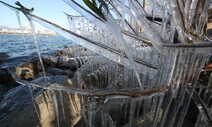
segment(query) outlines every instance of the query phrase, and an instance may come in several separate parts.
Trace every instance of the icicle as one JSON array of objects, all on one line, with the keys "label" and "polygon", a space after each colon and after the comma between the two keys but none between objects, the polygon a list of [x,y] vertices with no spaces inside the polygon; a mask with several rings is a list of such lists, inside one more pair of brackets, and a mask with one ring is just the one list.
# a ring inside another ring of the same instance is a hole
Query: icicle
[{"label": "icicle", "polygon": [[192,68],[193,70],[189,73],[192,73],[194,71],[194,67],[196,72],[191,75],[192,76],[188,78],[193,80],[189,84],[187,84],[191,86],[187,86],[187,92],[189,93],[186,93],[184,98],[185,98],[183,105],[182,113],[180,114],[181,116],[178,121],[178,125],[177,125],[178,127],[182,126],[182,124],[189,106],[192,94],[194,90],[194,88],[195,86],[200,73],[201,69],[203,66],[205,62],[205,58],[202,56],[198,54],[192,62],[193,66],[192,64]]},{"label": "icicle", "polygon": [[48,103],[46,95],[46,92],[45,92],[42,94],[44,99],[45,103],[47,109],[51,120],[53,120],[52,117],[51,113],[50,112]]},{"label": "icicle", "polygon": [[163,9],[164,7],[163,13],[163,17],[161,31],[162,34],[160,35],[164,38],[167,38],[164,36],[168,33],[166,31],[169,18],[168,11],[168,5],[167,7],[168,3],[168,0],[164,0],[164,5]]},{"label": "icicle", "polygon": [[62,111],[64,119],[65,121],[66,119],[65,113],[63,100],[64,100],[62,93],[62,91],[59,91],[60,98],[60,102],[62,107]]},{"label": "icicle", "polygon": [[32,89],[32,86],[28,85],[27,86],[29,89],[30,95],[32,99],[33,106],[36,112],[36,114],[39,120],[39,122],[41,122],[39,110],[38,110],[35,100]]},{"label": "icicle", "polygon": [[84,96],[84,100],[83,98],[81,105],[82,105],[82,110],[81,108],[82,112],[82,115],[84,120],[86,124],[86,127],[88,127],[89,124],[87,114],[86,113],[87,111],[85,107],[87,107],[85,105],[86,101],[85,103],[86,98]]},{"label": "icicle", "polygon": [[185,38],[184,33],[185,29],[183,23],[183,18],[180,12],[180,8],[176,0],[170,0],[170,6],[174,21],[176,25],[176,30],[177,28],[178,33],[181,43],[188,43],[186,37]]},{"label": "icicle", "polygon": [[79,112],[78,106],[75,98],[75,94],[69,94],[69,98],[70,100],[77,112]]},{"label": "icicle", "polygon": [[23,40],[24,41],[26,50],[28,49],[27,45],[26,40],[23,29],[21,23],[22,25],[20,18],[19,11],[16,11],[16,15],[18,20],[19,26],[20,27]]},{"label": "icicle", "polygon": [[204,96],[204,103],[207,104],[209,103],[211,98],[212,98],[212,93],[211,95],[212,91],[211,89],[212,87],[212,74],[211,72],[210,76],[207,87],[207,89]]},{"label": "icicle", "polygon": [[129,102],[129,99],[125,99],[125,104],[124,115],[124,119],[128,118],[127,117],[128,109]]},{"label": "icicle", "polygon": [[212,126],[212,119],[208,110],[208,109],[202,101],[200,97],[198,96],[196,92],[194,92],[192,97],[199,110],[200,113],[204,119],[204,120],[208,125]]},{"label": "icicle", "polygon": [[187,30],[189,27],[188,23],[190,22],[188,20],[189,16],[189,12],[191,0],[186,0],[185,3],[184,11],[185,15],[184,13],[185,19],[185,24],[186,22],[185,26]]},{"label": "icicle", "polygon": [[[96,22],[95,18],[91,19],[91,17],[87,18],[102,29],[105,30],[110,30],[107,32],[111,32],[116,34],[113,36],[120,37],[116,40],[119,40],[117,41],[123,43],[124,48],[128,58],[129,58],[129,61],[132,66],[133,69],[136,70],[136,68],[134,64],[132,59],[132,55],[131,55],[128,47],[120,32],[120,28],[116,29],[114,29],[113,27],[115,26],[117,28],[119,25],[115,22],[117,21],[112,21],[114,19],[110,17],[112,17],[110,13],[109,12],[107,16],[108,20],[109,20],[113,22],[112,23],[111,25],[111,22],[108,24],[108,21],[105,23],[104,27],[99,24],[97,23]],[[80,13],[86,17],[88,17],[86,14],[85,16],[83,11],[82,13],[82,10],[85,11],[83,8],[80,8],[79,10],[78,6],[76,10],[80,12]],[[68,2],[66,1],[67,3],[71,4],[72,7],[74,3],[75,4],[74,6],[76,9],[77,2],[73,1],[72,2]],[[135,70],[136,76],[138,79],[139,85],[141,85],[141,84],[139,80],[139,75]],[[112,28],[111,27],[113,28],[112,29],[108,29],[108,28]],[[117,25],[113,25],[114,23]],[[105,28],[106,25],[107,28]],[[116,30],[116,32],[113,31]],[[120,36],[115,36],[118,35]],[[103,54],[105,53],[100,53]]]},{"label": "icicle", "polygon": [[136,101],[133,99],[131,99],[130,107],[129,118],[129,127],[133,126],[132,125],[133,120],[135,115],[136,107]]},{"label": "icicle", "polygon": [[152,0],[152,5],[151,3],[152,7],[151,10],[152,8],[152,16],[154,22],[155,14],[155,9],[157,1],[158,0]]},{"label": "icicle", "polygon": [[192,27],[191,26],[193,22],[193,19],[195,15],[197,5],[199,1],[197,0],[192,0],[189,11],[188,22],[188,27]]},{"label": "icicle", "polygon": [[163,107],[165,107],[163,113],[160,123],[160,127],[164,127],[165,122],[168,116],[169,115],[167,115],[172,101],[173,99],[173,95],[171,94],[173,94],[170,89],[167,94],[166,100],[164,100],[165,102]]},{"label": "icicle", "polygon": [[185,89],[183,86],[183,89],[182,87],[180,91],[178,91],[178,94],[176,98],[174,103],[175,103],[173,108],[172,109],[173,111],[171,115],[170,113],[170,117],[172,117],[168,119],[170,119],[169,124],[170,127],[174,125],[174,123],[177,118],[175,117],[177,117],[177,113],[178,113],[183,103],[183,102],[185,95]]},{"label": "icicle", "polygon": [[121,16],[122,22],[122,28],[125,29],[127,28],[125,24],[125,8],[126,8],[123,0],[122,2],[122,6],[121,4],[122,10],[122,18]]},{"label": "icicle", "polygon": [[158,95],[157,103],[155,111],[153,123],[153,127],[156,127],[157,126],[158,118],[160,114],[161,108],[164,98],[164,94],[159,94],[161,95]]},{"label": "icicle", "polygon": [[142,101],[138,101],[137,103],[136,110],[136,117],[139,117],[141,108],[143,104]]},{"label": "icicle", "polygon": [[107,121],[105,117],[106,117],[105,114],[105,112],[101,110],[100,114],[101,112],[101,127],[107,127]]},{"label": "icicle", "polygon": [[55,110],[57,119],[57,126],[59,127],[60,126],[59,119],[59,115],[58,104],[56,96],[56,92],[54,91],[52,91],[52,97]]},{"label": "icicle", "polygon": [[209,8],[211,4],[211,0],[206,0],[201,14],[199,20],[199,22],[196,32],[199,36],[202,36],[204,29],[205,24],[207,20],[208,15],[207,11],[208,13],[208,8]]},{"label": "icicle", "polygon": [[115,20],[109,12],[107,16],[106,15],[107,21],[106,23],[108,27],[113,34],[114,37],[116,37],[117,41],[118,42],[122,43],[123,47],[124,45],[124,50],[126,54],[129,59],[129,63],[130,62],[135,74],[139,84],[140,88],[143,89],[143,87],[141,83],[140,77],[135,64],[133,58],[132,54],[131,53],[130,48],[129,48],[127,43],[123,37],[121,33],[121,30],[119,26]]},{"label": "icicle", "polygon": [[35,28],[33,23],[31,19],[31,17],[28,17],[29,22],[32,32],[34,39],[34,41],[36,45],[38,55],[42,68],[45,80],[45,83],[48,83],[48,80],[47,79],[45,70],[41,55],[40,47],[37,41],[35,32]]},{"label": "icicle", "polygon": [[88,103],[88,112],[87,110],[88,116],[88,125],[89,127],[93,127],[94,123],[95,119],[94,121],[95,117],[94,118],[95,115],[92,110],[96,107],[94,106],[93,102],[94,104],[93,100],[94,102],[93,98],[89,98],[90,102],[86,102]]},{"label": "icicle", "polygon": [[79,3],[74,0],[62,0],[65,2],[69,5],[79,13],[85,17],[87,19],[93,23],[99,26],[104,29],[108,29],[107,28],[104,22],[102,22],[102,20],[90,11],[85,8],[79,4]]},{"label": "icicle", "polygon": [[71,17],[67,15],[69,25],[69,29],[70,31],[72,27],[70,26],[72,25],[71,21]]},{"label": "icicle", "polygon": [[145,16],[144,16],[142,11],[145,11],[138,5],[137,1],[134,1],[135,5],[133,5],[132,1],[128,0],[129,2],[130,8],[134,17],[138,23],[143,29],[145,34],[151,42],[155,48],[159,51],[161,51],[162,47],[162,45],[165,41],[158,35],[157,34],[153,29],[154,28],[150,27]]}]

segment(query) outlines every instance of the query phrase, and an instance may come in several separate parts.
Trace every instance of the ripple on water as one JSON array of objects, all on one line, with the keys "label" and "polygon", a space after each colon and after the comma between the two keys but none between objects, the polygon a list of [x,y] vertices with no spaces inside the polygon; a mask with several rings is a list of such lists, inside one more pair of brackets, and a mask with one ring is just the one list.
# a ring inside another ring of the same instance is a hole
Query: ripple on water
[{"label": "ripple on water", "polygon": [[[33,37],[30,35],[26,35],[26,42],[23,42],[23,38],[22,35],[0,35],[0,51],[6,53],[10,56],[4,63],[0,63],[0,67],[5,67],[17,65],[21,63],[36,59],[38,57],[36,47],[33,41]],[[50,37],[42,36],[37,36],[38,42],[41,48],[41,54],[44,55],[54,55],[52,54],[56,52],[54,51],[60,50],[64,48],[64,45],[71,46],[72,46],[72,43],[68,40],[63,37],[59,36],[48,36]]]}]

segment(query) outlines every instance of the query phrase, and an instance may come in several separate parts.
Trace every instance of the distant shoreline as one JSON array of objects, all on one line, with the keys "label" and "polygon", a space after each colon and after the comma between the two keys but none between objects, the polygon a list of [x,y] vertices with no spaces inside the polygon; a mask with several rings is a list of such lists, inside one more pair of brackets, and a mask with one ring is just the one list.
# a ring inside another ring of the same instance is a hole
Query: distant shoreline
[{"label": "distant shoreline", "polygon": [[[32,33],[31,29],[28,27],[23,27],[23,29],[14,29],[0,28],[0,34],[5,34],[3,35],[12,34],[17,35],[22,34],[27,35],[31,35]],[[35,33],[38,35],[49,35],[47,36],[57,35],[57,33],[51,30],[37,30]]]},{"label": "distant shoreline", "polygon": [[[0,33],[0,35],[21,35],[23,34],[21,33]],[[36,35],[50,36],[59,36],[61,35],[55,34],[40,34],[36,33]],[[32,35],[32,33],[24,33],[23,35]]]}]

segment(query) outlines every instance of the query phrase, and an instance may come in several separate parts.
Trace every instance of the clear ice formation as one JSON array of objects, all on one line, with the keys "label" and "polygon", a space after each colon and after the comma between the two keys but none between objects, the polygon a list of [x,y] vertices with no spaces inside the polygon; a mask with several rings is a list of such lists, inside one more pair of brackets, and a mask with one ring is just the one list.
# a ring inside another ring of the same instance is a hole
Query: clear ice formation
[{"label": "clear ice formation", "polygon": [[23,40],[25,43],[26,50],[27,50],[26,39],[23,31],[22,24],[20,18],[20,16],[19,11],[16,11],[16,14],[18,21],[22,34]]},{"label": "clear ice formation", "polygon": [[[121,125],[119,121],[110,110],[121,111],[120,116],[123,115],[127,126],[134,126],[136,119],[143,121],[139,126],[145,126],[162,127],[166,126],[171,127],[181,127],[188,111],[192,99],[199,111],[195,125],[195,127],[204,126],[212,126],[212,112],[210,103],[212,98],[211,86],[212,84],[212,76],[209,77],[208,85],[202,85],[197,83],[202,69],[212,53],[212,46],[211,42],[207,41],[207,34],[204,29],[205,25],[208,20],[208,11],[212,2],[208,0],[199,5],[200,0],[188,0],[184,1],[180,0],[150,0],[152,1],[142,0],[137,1],[131,0],[114,0],[112,1],[104,0],[110,11],[103,14],[108,21],[104,21],[103,18],[75,0],[63,0],[74,9],[81,14],[77,16],[66,14],[69,22],[69,28],[63,28],[58,25],[34,15],[30,13],[24,12],[26,16],[46,27],[51,29],[82,47],[73,47],[74,57],[68,60],[75,61],[77,65],[77,71],[75,72],[76,82],[70,86],[64,86],[60,84],[41,83],[37,84],[19,79],[12,70],[11,72],[14,78],[18,83],[43,89],[51,93],[58,126],[62,123],[58,120],[67,120],[67,114],[64,103],[65,92],[70,101],[70,104],[75,112],[79,112],[88,127],[97,126],[100,118],[100,125],[104,127]],[[1,1],[0,2],[16,12],[22,10],[11,6]],[[101,0],[96,0],[97,4],[94,6],[100,6],[103,4]],[[112,102],[114,107],[110,108]],[[31,96],[33,91],[30,88]],[[61,119],[59,114],[63,114]],[[48,102],[46,106],[48,109]],[[34,109],[38,112],[37,108]]]},{"label": "clear ice formation", "polygon": [[39,60],[41,64],[44,76],[45,82],[48,83],[48,79],[47,79],[45,70],[42,58],[41,53],[40,47],[36,37],[35,31],[35,27],[31,19],[31,17],[27,17],[29,21],[29,22],[32,32],[34,40],[37,50]]}]

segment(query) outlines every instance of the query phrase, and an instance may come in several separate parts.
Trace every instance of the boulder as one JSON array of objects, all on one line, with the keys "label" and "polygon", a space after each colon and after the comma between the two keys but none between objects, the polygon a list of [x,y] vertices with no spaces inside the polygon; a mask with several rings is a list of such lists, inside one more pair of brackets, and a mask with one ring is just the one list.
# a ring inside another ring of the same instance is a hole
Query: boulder
[{"label": "boulder", "polygon": [[1,52],[0,53],[0,63],[3,62],[9,58],[9,55],[7,53]]},{"label": "boulder", "polygon": [[[7,96],[2,103],[2,105],[0,108],[0,126],[4,127],[8,126],[21,127],[21,126],[28,127],[26,126],[34,127],[41,126],[48,127],[52,127],[57,126],[57,117],[56,113],[57,113],[54,105],[55,103],[53,99],[54,95],[57,100],[57,102],[56,102],[60,108],[58,109],[59,111],[59,125],[63,127],[72,127],[76,125],[80,120],[82,117],[80,114],[81,110],[80,99],[78,95],[72,94],[71,95],[64,92],[59,93],[58,91],[45,91],[40,93],[36,92],[33,92],[35,96],[36,108],[38,112],[40,120],[39,122],[39,120],[34,107],[27,87],[19,86],[21,87],[11,90],[9,94],[7,94]],[[63,103],[65,116],[64,114],[63,116],[61,105],[61,103]],[[60,94],[62,94],[64,100],[60,100]]]},{"label": "boulder", "polygon": [[34,73],[30,68],[24,67],[16,67],[16,74],[20,79],[29,80],[33,80],[35,78],[35,74]]},{"label": "boulder", "polygon": [[48,68],[47,72],[53,75],[67,75],[67,72],[68,70],[56,68]]},{"label": "boulder", "polygon": [[69,58],[69,62],[68,60],[70,70],[75,71],[77,70],[77,66],[78,64],[76,59],[75,58],[71,58],[70,60]]},{"label": "boulder", "polygon": [[40,60],[35,60],[37,61],[31,61],[23,64],[19,67],[27,68],[33,72],[35,74],[36,74],[43,71],[41,64],[39,61]]},{"label": "boulder", "polygon": [[4,84],[4,87],[12,87],[17,86],[17,83],[15,81],[12,76],[6,68],[1,68],[0,71],[0,82],[3,86]]},{"label": "boulder", "polygon": [[49,67],[55,67],[56,63],[57,63],[57,59],[59,58],[50,56],[45,56],[42,58],[44,65],[45,65]]},{"label": "boulder", "polygon": [[69,68],[69,63],[68,62],[70,58],[66,56],[60,56],[60,58],[59,56],[56,64],[56,67],[61,68]]},{"label": "boulder", "polygon": [[69,56],[70,57],[74,55],[73,49],[72,48],[64,47],[64,49],[59,51],[54,55],[57,56]]}]

